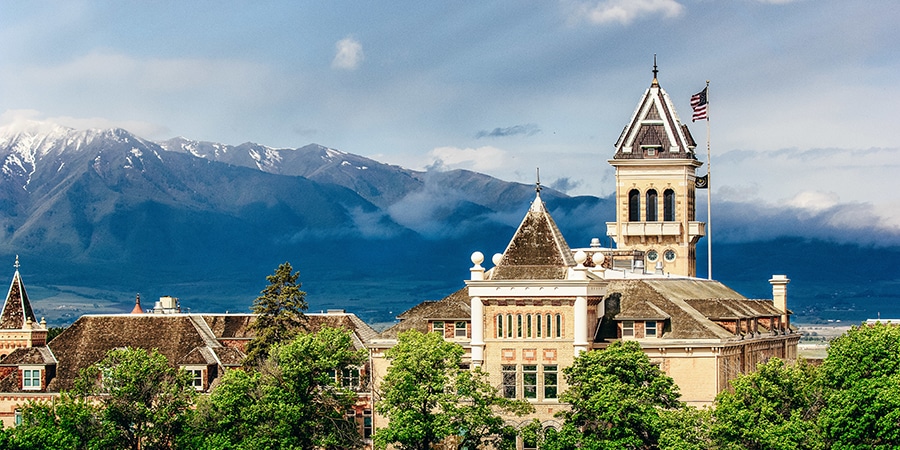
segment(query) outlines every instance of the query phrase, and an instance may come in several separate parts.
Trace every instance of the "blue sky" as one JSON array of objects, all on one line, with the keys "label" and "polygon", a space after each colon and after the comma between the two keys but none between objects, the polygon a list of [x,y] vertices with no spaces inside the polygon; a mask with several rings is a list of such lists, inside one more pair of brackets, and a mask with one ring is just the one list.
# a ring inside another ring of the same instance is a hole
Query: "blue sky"
[{"label": "blue sky", "polygon": [[[614,188],[609,160],[615,142],[650,81],[654,53],[658,57],[659,78],[683,120],[690,118],[689,98],[709,80],[714,201],[751,205],[757,215],[778,223],[785,209],[808,226],[820,224],[837,240],[877,235],[900,244],[900,145],[896,133],[900,100],[900,57],[895,30],[900,17],[897,1],[646,0],[465,2],[299,2],[109,1],[25,2],[5,0],[0,9],[0,125],[27,119],[50,121],[77,128],[118,126],[155,141],[176,136],[234,144],[250,141],[274,147],[296,147],[316,143],[414,169],[469,168],[512,181],[533,182],[535,167],[540,167],[543,181],[574,194],[608,195]],[[706,127],[698,123],[689,125],[705,161]]]}]

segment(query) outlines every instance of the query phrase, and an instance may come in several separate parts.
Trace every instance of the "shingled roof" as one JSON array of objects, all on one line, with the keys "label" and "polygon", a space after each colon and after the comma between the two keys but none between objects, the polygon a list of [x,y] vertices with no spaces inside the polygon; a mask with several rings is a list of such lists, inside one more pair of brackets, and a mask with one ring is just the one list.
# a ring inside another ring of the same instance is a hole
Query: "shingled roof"
[{"label": "shingled roof", "polygon": [[[741,319],[759,317],[776,316],[781,314],[772,304],[772,300],[750,300],[717,281],[685,278],[660,278],[656,279],[645,279],[619,280],[610,282],[607,292],[607,317],[614,320],[670,320],[670,329],[661,338],[666,339],[735,339],[739,338],[714,321],[720,319]],[[607,333],[604,337],[614,337]]]},{"label": "shingled roof", "polygon": [[429,301],[421,303],[400,315],[402,321],[381,333],[381,338],[388,339],[396,339],[401,332],[413,329],[427,333],[429,320],[467,320],[471,318],[471,306],[467,286],[438,301]]},{"label": "shingled roof", "polygon": [[0,329],[24,329],[26,321],[30,320],[36,322],[34,314],[18,269],[18,257],[16,260],[16,269],[0,316]]},{"label": "shingled roof", "polygon": [[650,87],[641,99],[629,123],[625,128],[617,141],[614,159],[677,158],[696,159],[693,150],[696,145],[686,125],[682,124],[667,93],[660,87],[655,76]]},{"label": "shingled roof", "polygon": [[529,210],[513,236],[500,261],[488,275],[491,280],[509,280],[566,279],[568,268],[576,265],[570,249],[558,227],[548,212],[538,193]]}]

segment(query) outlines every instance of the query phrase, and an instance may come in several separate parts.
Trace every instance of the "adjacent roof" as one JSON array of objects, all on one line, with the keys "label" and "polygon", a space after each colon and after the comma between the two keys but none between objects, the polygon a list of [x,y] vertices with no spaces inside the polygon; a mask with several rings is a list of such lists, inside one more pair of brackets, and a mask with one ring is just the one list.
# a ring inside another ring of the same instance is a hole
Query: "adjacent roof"
[{"label": "adjacent roof", "polygon": [[467,320],[471,318],[471,307],[468,288],[461,289],[438,301],[429,301],[421,303],[400,315],[401,322],[389,328],[381,333],[381,337],[387,339],[396,339],[401,332],[414,329],[424,332],[429,331],[428,326],[429,321],[436,320],[462,319]]},{"label": "adjacent roof", "polygon": [[660,87],[656,78],[654,77],[651,87],[644,93],[629,123],[625,128],[617,141],[614,159],[677,158],[696,159],[693,150],[696,145],[686,125],[682,124],[667,93]]},{"label": "adjacent roof", "polygon": [[[0,317],[0,329],[23,329],[27,320],[36,321],[31,305],[19,272],[17,268],[14,274]],[[18,267],[18,258],[16,261],[16,267]]]},{"label": "adjacent roof", "polygon": [[[662,339],[722,339],[726,340],[739,338],[718,324],[715,320],[727,320],[777,316],[781,314],[773,305],[772,300],[754,300],[748,299],[718,281],[689,278],[658,278],[610,281],[606,297],[606,309],[608,317],[614,320],[669,320],[671,329],[663,335]],[[609,331],[601,337],[612,337]]]},{"label": "adjacent roof", "polygon": [[566,279],[569,267],[576,265],[570,249],[555,222],[547,211],[538,190],[538,194],[503,254],[502,259],[488,275],[493,280],[507,280]]}]

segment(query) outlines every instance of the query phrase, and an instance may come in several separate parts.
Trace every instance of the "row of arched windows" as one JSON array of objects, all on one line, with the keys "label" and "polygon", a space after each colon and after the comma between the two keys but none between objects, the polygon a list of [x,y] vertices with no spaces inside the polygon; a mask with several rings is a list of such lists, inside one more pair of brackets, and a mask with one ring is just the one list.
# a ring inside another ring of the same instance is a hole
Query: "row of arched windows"
[{"label": "row of arched windows", "polygon": [[561,314],[505,314],[498,314],[495,321],[497,338],[562,338],[562,318]]},{"label": "row of arched windows", "polygon": [[[645,221],[652,222],[659,221],[658,206],[658,192],[654,189],[649,189],[645,195]],[[640,191],[636,189],[632,189],[628,195],[628,222],[635,222],[641,221],[641,213],[640,202],[641,196]],[[663,194],[663,212],[662,221],[675,221],[675,192],[671,189],[666,189]]]}]

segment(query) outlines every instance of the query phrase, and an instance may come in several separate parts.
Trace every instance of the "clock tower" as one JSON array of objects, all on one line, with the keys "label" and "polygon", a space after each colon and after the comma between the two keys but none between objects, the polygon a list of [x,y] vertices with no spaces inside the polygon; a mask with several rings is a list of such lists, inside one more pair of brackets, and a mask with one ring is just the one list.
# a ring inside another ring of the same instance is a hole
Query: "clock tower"
[{"label": "clock tower", "polygon": [[695,192],[699,182],[694,170],[701,166],[694,153],[695,143],[686,125],[681,123],[668,95],[659,85],[655,63],[651,87],[645,92],[632,116],[615,145],[616,153],[608,162],[616,169],[616,222],[607,222],[607,235],[614,239],[618,249],[642,251],[646,269],[652,272],[658,268],[671,275],[696,276],[696,243],[705,233],[705,223],[695,220]]}]

